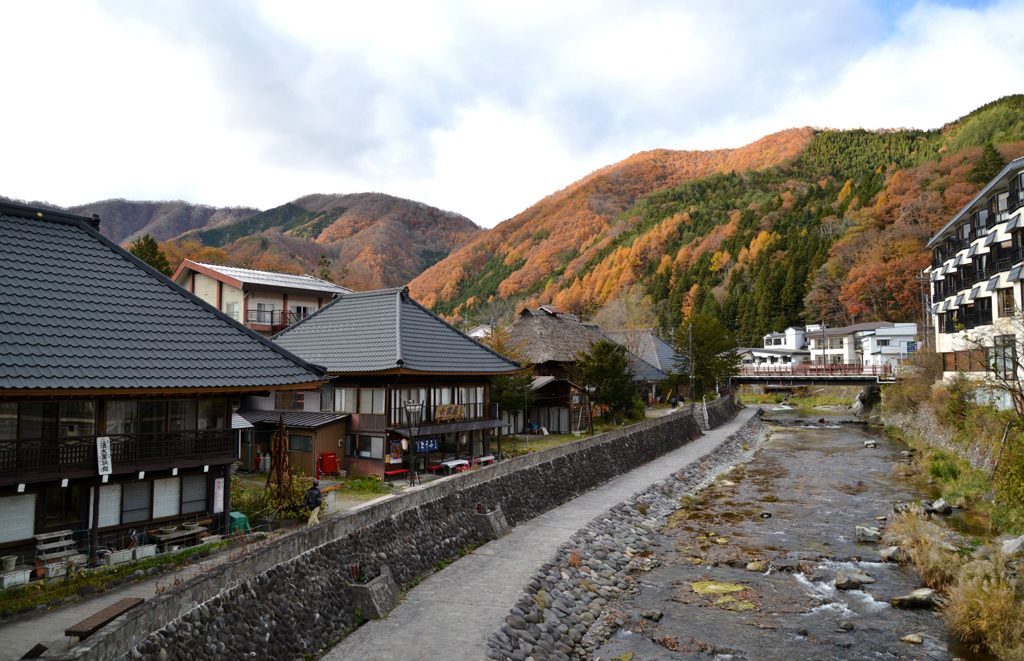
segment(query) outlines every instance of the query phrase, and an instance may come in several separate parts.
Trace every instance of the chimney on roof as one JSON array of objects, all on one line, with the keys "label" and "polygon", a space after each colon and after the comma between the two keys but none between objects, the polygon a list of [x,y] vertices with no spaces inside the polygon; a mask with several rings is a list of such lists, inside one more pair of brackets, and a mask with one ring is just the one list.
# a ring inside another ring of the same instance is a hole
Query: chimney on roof
[{"label": "chimney on roof", "polygon": [[89,216],[92,225],[94,229],[99,230],[101,219],[98,213],[91,213]]}]

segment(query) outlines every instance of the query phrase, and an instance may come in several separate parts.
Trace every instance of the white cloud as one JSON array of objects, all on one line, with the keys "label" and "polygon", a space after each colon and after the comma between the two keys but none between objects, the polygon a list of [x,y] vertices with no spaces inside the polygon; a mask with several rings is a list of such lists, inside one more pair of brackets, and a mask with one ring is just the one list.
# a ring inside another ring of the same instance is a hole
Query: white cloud
[{"label": "white cloud", "polygon": [[595,169],[647,148],[702,149],[739,146],[774,131],[801,125],[935,127],[1003,94],[1021,91],[1024,71],[1014,66],[1024,50],[1018,31],[1024,8],[1008,1],[973,10],[920,3],[891,21],[872,5],[852,0],[829,3],[721,3],[687,6],[676,3],[564,3],[320,2],[312,0],[265,0],[258,5],[204,2],[98,0],[99,5],[77,2],[0,4],[7,57],[0,59],[0,80],[19,95],[2,110],[5,158],[0,164],[1,194],[73,205],[110,196],[273,207],[306,193],[380,191],[424,201],[493,225]]}]

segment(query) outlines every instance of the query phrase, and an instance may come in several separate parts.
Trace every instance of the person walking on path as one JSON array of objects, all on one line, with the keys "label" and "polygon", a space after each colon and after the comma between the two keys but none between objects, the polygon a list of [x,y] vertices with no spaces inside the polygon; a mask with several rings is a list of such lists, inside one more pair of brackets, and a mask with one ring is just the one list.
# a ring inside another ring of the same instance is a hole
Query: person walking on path
[{"label": "person walking on path", "polygon": [[311,514],[307,525],[312,526],[320,522],[318,516],[322,502],[322,493],[319,488],[319,480],[314,480],[312,484],[305,494],[303,503],[303,507],[310,510]]}]

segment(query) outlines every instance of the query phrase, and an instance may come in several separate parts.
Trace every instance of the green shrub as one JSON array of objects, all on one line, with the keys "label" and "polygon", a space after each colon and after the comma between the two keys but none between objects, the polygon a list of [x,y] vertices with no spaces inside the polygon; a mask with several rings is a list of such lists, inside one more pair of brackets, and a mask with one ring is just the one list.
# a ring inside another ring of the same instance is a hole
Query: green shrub
[{"label": "green shrub", "polygon": [[957,479],[959,471],[955,462],[948,459],[941,459],[936,461],[931,462],[928,468],[929,474],[933,477],[945,481],[953,481]]}]

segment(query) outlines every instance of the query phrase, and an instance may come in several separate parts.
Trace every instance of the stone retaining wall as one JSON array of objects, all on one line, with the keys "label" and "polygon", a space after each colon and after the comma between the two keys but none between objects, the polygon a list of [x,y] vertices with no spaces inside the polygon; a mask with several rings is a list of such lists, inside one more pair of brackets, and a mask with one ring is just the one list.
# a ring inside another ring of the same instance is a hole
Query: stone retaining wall
[{"label": "stone retaining wall", "polygon": [[[381,565],[388,564],[398,584],[407,586],[482,541],[472,515],[478,502],[491,509],[500,504],[510,525],[517,525],[683,445],[700,435],[700,426],[690,414],[677,413],[432,482],[327,519],[317,526],[290,534],[236,557],[146,602],[77,646],[64,659],[298,659],[332,644],[355,625],[357,614],[346,585],[356,564],[368,579],[375,578]],[[736,409],[731,395],[708,404],[708,418],[716,422],[733,418]]]}]

